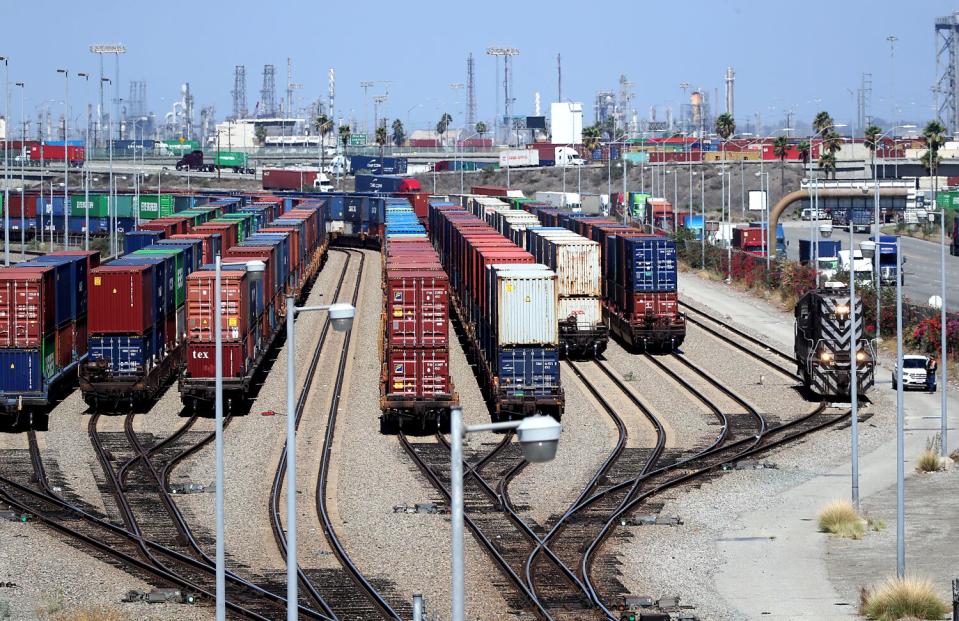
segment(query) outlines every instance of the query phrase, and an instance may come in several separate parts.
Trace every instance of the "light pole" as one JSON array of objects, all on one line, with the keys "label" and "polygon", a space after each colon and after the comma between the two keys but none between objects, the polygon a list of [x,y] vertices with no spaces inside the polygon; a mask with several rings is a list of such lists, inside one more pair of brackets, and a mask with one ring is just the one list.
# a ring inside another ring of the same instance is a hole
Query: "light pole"
[{"label": "light pole", "polygon": [[215,259],[214,307],[215,363],[215,459],[216,463],[215,482],[215,523],[216,548],[215,559],[216,604],[215,609],[217,621],[225,621],[226,604],[225,581],[224,501],[223,398],[222,353],[222,295],[221,274],[223,266],[245,266],[253,281],[261,279],[265,270],[265,262],[254,260],[246,262],[223,263],[218,254]]},{"label": "light pole", "polygon": [[[24,114],[24,94],[25,82],[16,82],[14,85],[20,89],[20,116],[22,129],[21,133],[20,162],[21,181],[20,188],[20,204],[21,256],[24,261],[26,257],[25,242],[25,210],[24,199],[25,177],[24,146],[26,142],[26,120]],[[4,203],[4,214],[8,209],[8,204]]]},{"label": "light pole", "polygon": [[[762,202],[762,209],[761,214],[763,222],[762,228],[764,233],[762,247],[765,254],[767,275],[771,268],[771,253],[774,247],[769,244],[773,238],[766,229],[770,226],[768,214],[768,196],[770,183],[768,172],[756,172],[755,175],[760,179],[760,190]],[[765,176],[765,190],[762,182]]]},{"label": "light pole", "polygon": [[[856,292],[855,285],[856,275],[854,249],[854,228],[850,219],[849,230],[850,234],[849,267],[850,291],[849,318],[850,363],[851,369],[850,389],[851,413],[852,456],[851,461],[852,501],[857,511],[860,507],[859,472],[858,419],[858,365],[861,356],[865,360],[865,352],[859,350],[856,328],[857,317],[856,308]],[[872,259],[875,249],[874,241],[872,245],[864,244],[861,248],[864,259]]]},{"label": "light pole", "polygon": [[451,495],[452,565],[452,590],[451,621],[463,621],[465,613],[464,511],[463,488],[463,441],[466,434],[475,432],[515,430],[525,459],[531,463],[549,462],[555,457],[562,426],[550,416],[538,415],[528,417],[520,421],[514,421],[464,426],[462,419],[462,409],[454,406],[451,410]]},{"label": "light pole", "polygon": [[[308,307],[296,307],[294,296],[288,296],[286,300],[287,356],[287,413],[286,468],[287,492],[287,617],[288,621],[297,621],[299,612],[298,596],[296,518],[296,436],[295,339],[295,316],[301,313],[321,311],[327,311],[333,330],[347,333],[352,327],[355,309],[352,305],[341,303]],[[222,466],[222,459],[218,459],[218,464]],[[220,493],[219,481],[216,492]],[[218,527],[223,523],[218,519]]]},{"label": "light pole", "polygon": [[[109,157],[108,203],[110,235],[110,251],[114,256],[118,254],[116,230],[117,226],[116,209],[114,191],[113,154],[112,122],[107,125],[107,134]],[[103,82],[107,82],[110,86],[112,96],[112,82],[111,78],[101,77],[101,89]]]},{"label": "light pole", "polygon": [[[897,336],[896,419],[897,473],[897,575],[901,580],[904,576],[905,568],[904,481],[904,416],[903,371],[903,336],[902,313],[902,292],[901,279],[897,277],[896,284],[896,332]],[[897,273],[902,270],[901,236],[897,236],[896,241]]]},{"label": "light pole", "polygon": [[[874,241],[880,242],[881,230],[880,192],[875,157],[875,151],[883,138],[900,129],[913,129],[916,125],[902,125],[893,127],[876,138],[872,149],[873,155],[872,169],[874,186]],[[880,252],[875,252],[874,268],[876,296],[876,336],[877,344],[881,339],[881,287]],[[902,279],[901,267],[897,264],[896,279]]]},{"label": "light pole", "polygon": [[70,209],[68,184],[69,186],[69,141],[68,130],[69,108],[69,70],[65,68],[55,70],[63,74],[65,81],[64,118],[63,129],[64,127],[64,250],[68,249],[68,238],[69,232],[68,221]]},{"label": "light pole", "polygon": [[10,132],[8,128],[9,122],[9,69],[8,64],[9,58],[5,56],[0,56],[5,68],[5,117],[4,162],[4,199],[3,204],[4,226],[4,265],[9,266],[9,186],[9,141],[5,135]]},{"label": "light pole", "polygon": [[[940,211],[941,226],[940,231],[940,280],[941,290],[940,294],[941,302],[940,306],[941,342],[940,370],[941,376],[940,389],[940,406],[941,410],[940,433],[941,438],[940,445],[940,454],[944,459],[949,455],[947,438],[948,428],[947,392],[948,394],[947,373],[947,323],[946,300],[946,238],[945,231],[946,227],[945,208],[944,205]],[[938,164],[933,160],[935,179],[934,184],[937,190]],[[937,191],[933,191],[934,212],[937,207]],[[939,155],[931,154],[929,159],[934,160]]]},{"label": "light pole", "polygon": [[464,139],[459,140],[459,146],[460,178],[461,186],[460,190],[461,194],[464,193],[464,173],[463,169],[464,162],[463,155],[462,151],[464,147],[464,143],[469,140],[476,136],[480,135],[478,131]]},{"label": "light pole", "polygon": [[[84,170],[83,174],[84,186],[85,223],[84,230],[84,250],[89,251],[89,172],[86,168],[87,155],[88,149],[91,154],[92,152],[90,145],[90,119],[88,114],[84,144]],[[88,90],[89,84],[89,73],[85,72],[78,72],[76,76],[84,78],[86,84],[87,100],[89,100],[89,94]]]}]

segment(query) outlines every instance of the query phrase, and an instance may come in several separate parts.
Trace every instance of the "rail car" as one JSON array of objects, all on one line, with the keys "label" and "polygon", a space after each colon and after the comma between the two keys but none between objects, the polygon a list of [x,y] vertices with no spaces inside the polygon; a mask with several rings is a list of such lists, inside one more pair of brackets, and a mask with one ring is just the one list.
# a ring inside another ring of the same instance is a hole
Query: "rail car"
[{"label": "rail car", "polygon": [[[253,390],[254,379],[263,367],[284,328],[285,297],[292,294],[301,301],[320,269],[327,250],[324,201],[307,198],[226,250],[224,262],[240,264],[223,268],[221,280],[224,311],[221,315],[223,350],[223,393],[226,404],[245,400]],[[186,406],[198,410],[210,409],[215,401],[215,351],[213,265],[206,265],[188,277],[186,307],[187,343],[185,362],[178,384],[181,399]],[[261,260],[267,265],[261,278],[248,273],[246,265],[249,260]]]},{"label": "rail car", "polygon": [[[794,310],[795,318],[795,333],[794,350],[798,365],[798,372],[806,388],[824,397],[850,397],[853,377],[850,337],[850,292],[848,286],[838,283],[827,283],[825,287],[808,292],[798,301]],[[870,342],[863,334],[863,303],[861,297],[856,296],[855,308],[858,319],[855,333],[856,351],[855,355],[857,391],[860,397],[864,396],[874,384],[875,353]]]},{"label": "rail car", "polygon": [[666,237],[650,234],[607,218],[586,215],[554,208],[543,203],[528,201],[519,206],[534,214],[544,226],[564,228],[598,244],[601,256],[602,287],[601,291],[603,317],[610,333],[629,350],[654,353],[671,352],[680,347],[685,339],[686,329],[685,315],[679,310],[677,288],[677,265],[675,243]]},{"label": "rail car", "polygon": [[508,420],[535,414],[551,415],[558,421],[563,413],[565,397],[560,380],[556,282],[556,274],[544,265],[535,263],[535,258],[472,213],[449,201],[431,200],[429,206],[429,235],[450,280],[451,300],[455,322],[459,327],[468,360],[474,364],[482,392],[489,404],[493,421]]},{"label": "rail car", "polygon": [[535,214],[514,207],[520,199],[514,197],[508,205],[497,198],[484,196],[461,196],[462,206],[495,228],[505,237],[534,256],[536,262],[545,265],[557,273],[559,352],[565,358],[584,359],[595,358],[604,352],[608,344],[609,330],[602,316],[600,256],[598,244],[562,227],[544,227]]},{"label": "rail car", "polygon": [[439,429],[449,429],[450,409],[459,403],[449,369],[449,282],[436,253],[407,199],[390,199],[387,204],[383,257],[383,276],[384,306],[381,318],[381,431],[388,434],[406,423],[424,431],[429,423],[435,423]]}]

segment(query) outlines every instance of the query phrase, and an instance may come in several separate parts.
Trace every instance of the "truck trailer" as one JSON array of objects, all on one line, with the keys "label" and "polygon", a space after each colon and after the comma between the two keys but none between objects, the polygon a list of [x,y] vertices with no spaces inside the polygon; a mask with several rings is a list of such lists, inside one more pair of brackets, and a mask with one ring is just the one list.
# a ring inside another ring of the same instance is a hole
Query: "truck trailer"
[{"label": "truck trailer", "polygon": [[195,150],[186,154],[176,162],[176,170],[184,171],[214,172],[218,170],[230,170],[236,173],[247,174],[255,174],[255,169],[247,167],[247,157],[245,153],[240,152],[220,151],[214,154],[213,160],[205,160],[203,150]]}]

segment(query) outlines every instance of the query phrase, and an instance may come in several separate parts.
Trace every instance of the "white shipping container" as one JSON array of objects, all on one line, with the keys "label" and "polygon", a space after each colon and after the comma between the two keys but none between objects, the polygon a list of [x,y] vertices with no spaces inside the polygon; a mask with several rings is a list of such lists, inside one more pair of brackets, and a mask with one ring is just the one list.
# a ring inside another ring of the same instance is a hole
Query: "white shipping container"
[{"label": "white shipping container", "polygon": [[543,202],[548,204],[556,208],[564,209],[568,208],[574,211],[578,211],[581,206],[581,198],[579,194],[574,192],[540,191],[536,191],[534,196],[536,201]]},{"label": "white shipping container", "polygon": [[558,296],[583,296],[592,297],[601,295],[601,270],[599,244],[574,233],[570,235],[562,231],[535,231],[531,234],[539,235],[553,249],[541,259],[548,259],[548,266],[557,272]]},{"label": "white shipping container", "polygon": [[577,324],[577,328],[581,330],[591,330],[603,322],[601,300],[599,297],[571,297],[573,298],[560,297],[558,304],[558,317],[561,322],[571,316],[576,317]]},{"label": "white shipping container", "polygon": [[511,346],[534,345],[553,346],[558,345],[558,332],[556,278],[555,272],[540,264],[520,265],[495,265],[490,268],[495,282],[489,290],[494,297],[490,306],[494,313],[498,346]]},{"label": "white shipping container", "polygon": [[513,149],[500,152],[499,157],[499,164],[501,168],[509,167],[513,168],[518,167],[532,167],[539,166],[539,153],[534,149]]}]

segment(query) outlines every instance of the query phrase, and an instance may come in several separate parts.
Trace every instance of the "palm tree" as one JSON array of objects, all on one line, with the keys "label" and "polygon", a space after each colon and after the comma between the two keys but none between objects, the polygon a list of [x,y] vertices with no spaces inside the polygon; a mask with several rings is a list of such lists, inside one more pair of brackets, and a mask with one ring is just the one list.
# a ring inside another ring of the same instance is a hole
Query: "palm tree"
[{"label": "palm tree", "polygon": [[811,147],[809,141],[804,140],[799,143],[797,148],[799,156],[804,166],[808,165],[809,160],[811,151]]},{"label": "palm tree", "polygon": [[381,159],[384,154],[383,152],[385,144],[388,142],[388,135],[386,127],[383,125],[377,127],[375,133],[375,140],[376,144],[380,147],[380,153]]},{"label": "palm tree", "polygon": [[876,152],[882,132],[881,128],[875,125],[871,125],[864,130],[864,145],[870,150],[871,156],[871,164],[874,176],[875,176],[875,166]]},{"label": "palm tree", "polygon": [[832,173],[835,179],[836,162],[837,162],[835,154],[826,150],[822,151],[818,161],[818,165],[821,170],[825,171],[827,176]]},{"label": "palm tree", "polygon": [[774,154],[779,157],[780,161],[781,181],[781,189],[780,196],[784,195],[784,163],[788,148],[788,138],[785,136],[779,136],[774,142]]},{"label": "palm tree", "polygon": [[[937,196],[938,186],[938,167],[941,160],[938,151],[945,142],[945,127],[937,121],[930,121],[923,130],[923,135],[927,144],[927,150],[921,159],[922,164],[926,167],[933,180],[933,199],[935,204]],[[945,211],[943,211],[943,219],[945,215]]]},{"label": "palm tree", "polygon": [[441,117],[436,126],[436,131],[440,137],[440,141],[442,144],[443,137],[452,122],[452,116],[448,113],[444,113]]},{"label": "palm tree", "polygon": [[722,140],[722,158],[725,162],[725,141],[735,133],[735,121],[731,114],[727,113],[722,113],[715,119],[715,130]]},{"label": "palm tree", "polygon": [[590,153],[599,147],[602,132],[598,125],[594,124],[594,125],[584,128],[582,134],[583,143],[585,147]]},{"label": "palm tree", "polygon": [[482,121],[478,121],[474,127],[475,131],[479,136],[482,141],[483,136],[488,130],[487,125]]},{"label": "palm tree", "polygon": [[405,129],[400,119],[395,119],[391,126],[392,132],[392,141],[395,146],[402,146],[406,138]]},{"label": "palm tree", "polygon": [[324,167],[325,151],[325,138],[329,133],[332,128],[332,121],[325,114],[321,114],[314,120],[314,127],[320,138],[321,169],[321,173]]},{"label": "palm tree", "polygon": [[256,140],[261,146],[264,146],[267,135],[267,130],[266,126],[261,124],[257,124],[254,132]]},{"label": "palm tree", "polygon": [[824,133],[826,129],[831,129],[835,123],[827,111],[820,111],[815,117],[812,123],[812,127],[816,134]]},{"label": "palm tree", "polygon": [[351,127],[347,124],[345,125],[341,125],[338,129],[339,137],[342,144],[345,152],[350,139],[351,133]]}]

